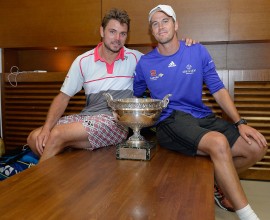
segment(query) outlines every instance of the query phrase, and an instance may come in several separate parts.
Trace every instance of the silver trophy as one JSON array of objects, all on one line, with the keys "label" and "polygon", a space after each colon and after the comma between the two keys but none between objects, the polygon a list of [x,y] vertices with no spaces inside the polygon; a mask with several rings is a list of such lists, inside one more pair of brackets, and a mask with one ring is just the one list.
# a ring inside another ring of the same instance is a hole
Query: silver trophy
[{"label": "silver trophy", "polygon": [[114,114],[117,118],[119,124],[129,127],[133,130],[133,135],[126,140],[125,142],[121,143],[116,146],[116,155],[117,159],[123,159],[146,160],[150,160],[154,154],[156,149],[156,143],[152,141],[148,141],[140,134],[140,130],[144,127],[150,127],[156,123],[163,109],[167,107],[169,100],[170,94],[166,95],[163,100],[147,98],[131,98],[119,99],[113,100],[113,97],[108,93],[103,93],[106,99],[108,104],[112,109]]}]

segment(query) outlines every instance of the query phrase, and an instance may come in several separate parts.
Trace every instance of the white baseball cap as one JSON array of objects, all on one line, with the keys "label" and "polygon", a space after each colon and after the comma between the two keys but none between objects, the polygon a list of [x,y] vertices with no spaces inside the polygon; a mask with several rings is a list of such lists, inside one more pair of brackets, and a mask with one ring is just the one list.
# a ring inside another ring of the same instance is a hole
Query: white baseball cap
[{"label": "white baseball cap", "polygon": [[161,11],[165,13],[169,16],[173,18],[175,22],[176,20],[176,15],[174,11],[171,6],[167,5],[159,5],[155,7],[149,12],[149,22],[151,22],[151,19],[154,13],[158,11]]}]

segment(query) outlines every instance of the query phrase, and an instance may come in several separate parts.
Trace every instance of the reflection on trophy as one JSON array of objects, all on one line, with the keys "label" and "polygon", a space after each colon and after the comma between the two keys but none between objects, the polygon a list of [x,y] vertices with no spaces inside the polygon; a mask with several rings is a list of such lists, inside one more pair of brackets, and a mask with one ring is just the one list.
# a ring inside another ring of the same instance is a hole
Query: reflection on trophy
[{"label": "reflection on trophy", "polygon": [[116,115],[120,124],[131,128],[133,131],[133,135],[129,139],[124,142],[117,145],[116,148],[116,159],[150,160],[154,154],[156,150],[156,143],[152,141],[146,141],[144,137],[140,134],[140,130],[144,127],[149,127],[155,124],[159,117],[163,109],[166,108],[169,102],[169,98],[170,94],[166,95],[162,100],[147,98],[131,98],[119,99],[113,100],[113,97],[108,93],[103,94],[106,98],[108,104]]}]

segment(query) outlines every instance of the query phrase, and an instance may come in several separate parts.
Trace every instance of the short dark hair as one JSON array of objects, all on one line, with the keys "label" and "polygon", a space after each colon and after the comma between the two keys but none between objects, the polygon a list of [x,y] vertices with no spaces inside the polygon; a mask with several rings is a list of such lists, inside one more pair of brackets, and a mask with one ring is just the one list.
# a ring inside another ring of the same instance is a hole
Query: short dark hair
[{"label": "short dark hair", "polygon": [[102,26],[104,30],[110,20],[113,19],[114,19],[120,22],[120,24],[127,24],[128,28],[128,32],[130,28],[130,19],[126,11],[124,10],[114,8],[107,12],[103,18],[102,22]]}]

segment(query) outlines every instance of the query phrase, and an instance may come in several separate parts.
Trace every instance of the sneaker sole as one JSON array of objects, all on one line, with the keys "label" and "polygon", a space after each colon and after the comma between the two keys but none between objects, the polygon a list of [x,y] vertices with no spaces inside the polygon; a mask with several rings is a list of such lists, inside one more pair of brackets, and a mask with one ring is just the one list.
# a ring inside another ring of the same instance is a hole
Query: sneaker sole
[{"label": "sneaker sole", "polygon": [[216,205],[222,209],[226,211],[232,212],[236,212],[235,211],[227,208],[222,205],[216,197],[214,197]]}]

